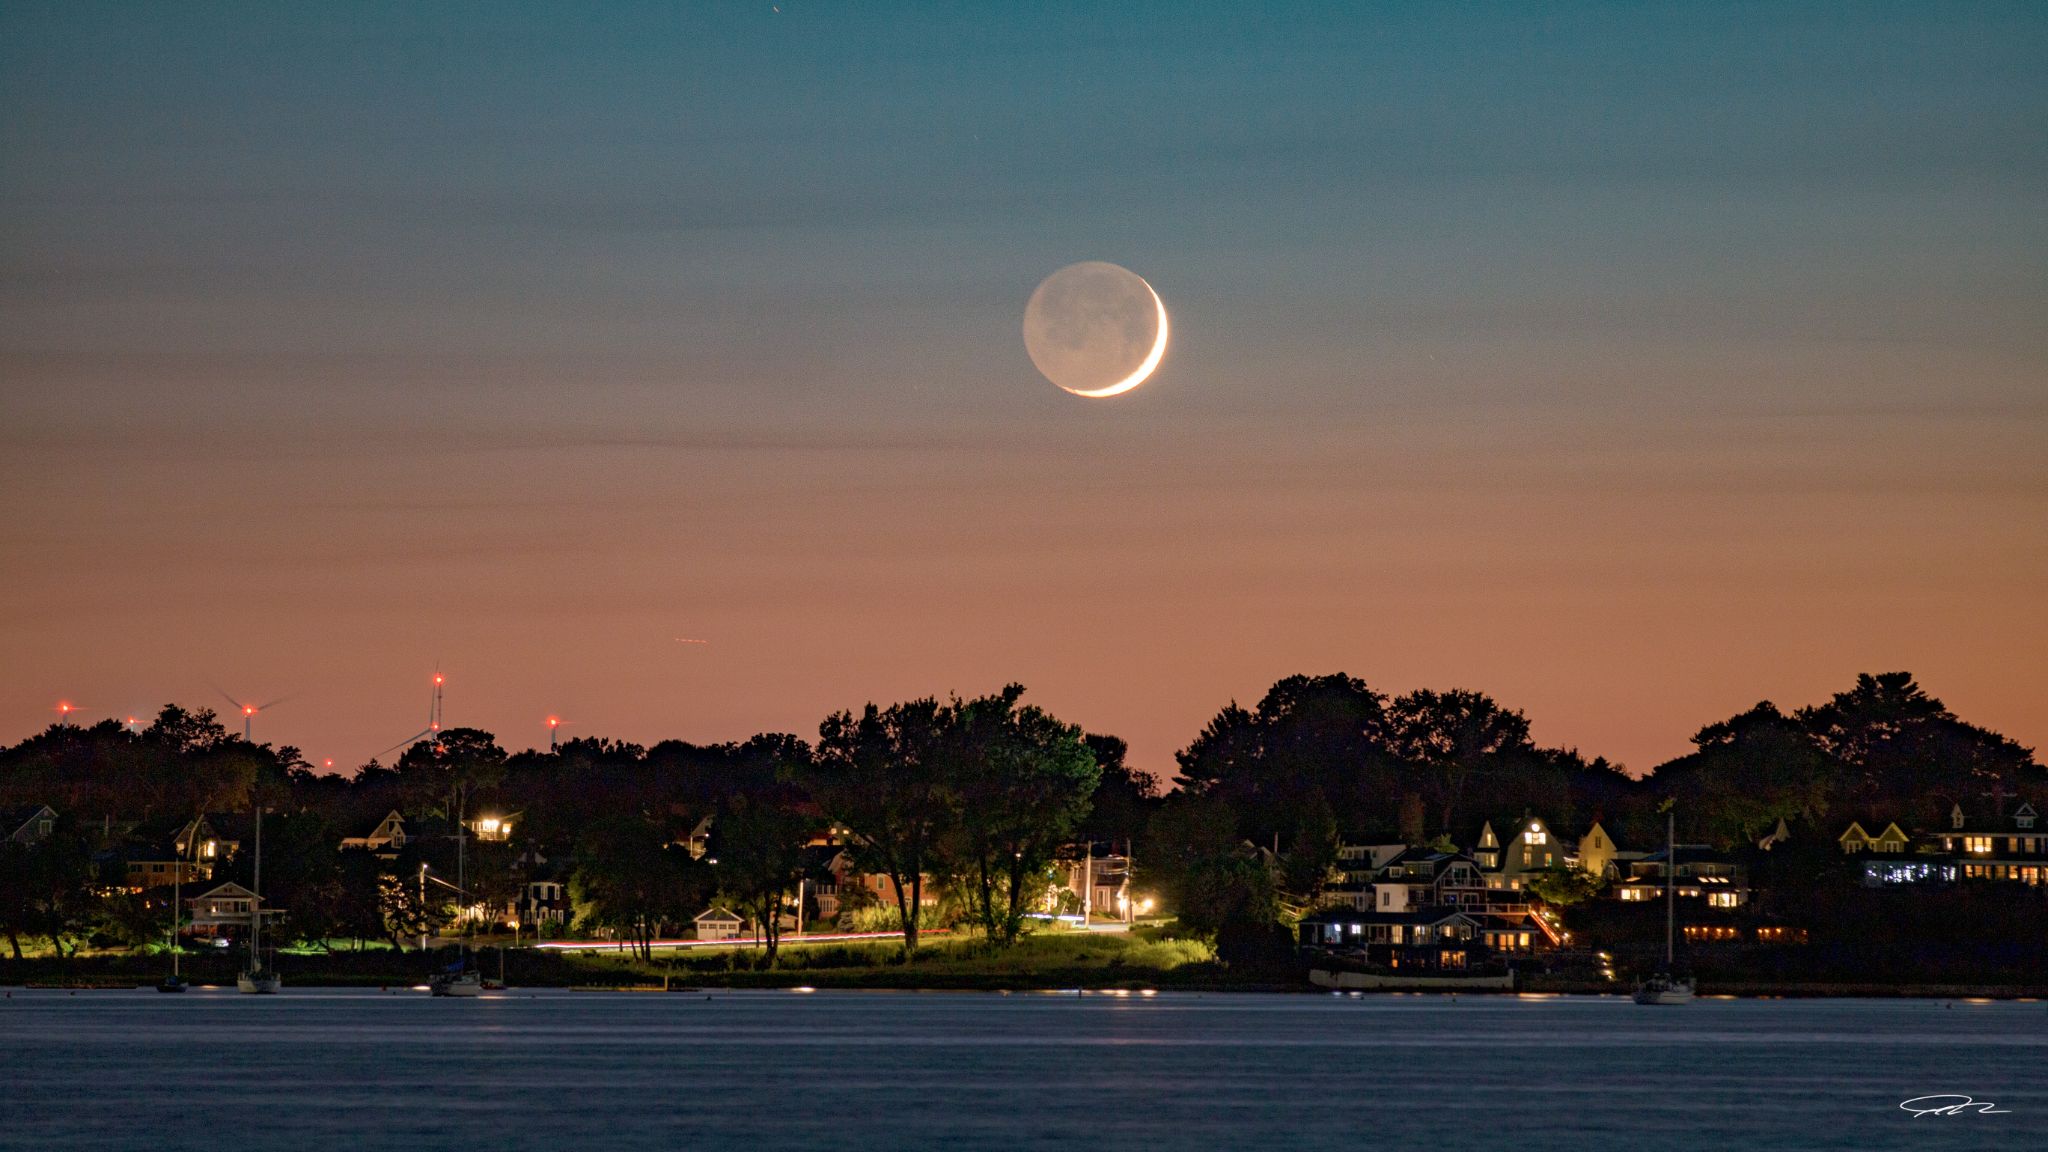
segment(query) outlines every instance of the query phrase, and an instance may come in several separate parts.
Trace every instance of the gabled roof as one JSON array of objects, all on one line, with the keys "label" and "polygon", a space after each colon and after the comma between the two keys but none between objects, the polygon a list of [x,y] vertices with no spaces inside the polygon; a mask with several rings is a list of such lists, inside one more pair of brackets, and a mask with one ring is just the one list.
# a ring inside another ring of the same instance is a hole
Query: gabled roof
[{"label": "gabled roof", "polygon": [[693,921],[700,923],[713,920],[718,920],[738,922],[743,919],[723,906],[715,905],[693,917]]},{"label": "gabled roof", "polygon": [[11,835],[16,834],[33,822],[47,814],[47,818],[55,819],[56,811],[45,804],[14,806],[0,811],[0,831]]},{"label": "gabled roof", "polygon": [[253,891],[235,882],[230,881],[219,885],[199,895],[185,898],[188,903],[212,899],[252,899],[257,896]]},{"label": "gabled roof", "polygon": [[1348,906],[1341,906],[1324,908],[1303,917],[1303,922],[1323,923],[1433,925],[1454,920],[1462,920],[1478,925],[1476,914],[1461,911],[1454,906],[1444,905],[1427,908],[1395,912],[1355,909]]},{"label": "gabled roof", "polygon": [[[1676,845],[1675,855],[1677,863],[1681,866],[1687,863],[1734,863],[1730,857],[1705,844],[1681,844]],[[1662,864],[1667,860],[1667,850],[1659,850],[1642,856],[1637,862]]]},{"label": "gabled roof", "polygon": [[1397,867],[1405,867],[1415,864],[1427,864],[1431,866],[1431,876],[1437,875],[1453,864],[1463,862],[1477,869],[1479,865],[1472,857],[1460,852],[1448,852],[1424,845],[1407,848],[1387,860],[1381,867],[1382,872]]}]

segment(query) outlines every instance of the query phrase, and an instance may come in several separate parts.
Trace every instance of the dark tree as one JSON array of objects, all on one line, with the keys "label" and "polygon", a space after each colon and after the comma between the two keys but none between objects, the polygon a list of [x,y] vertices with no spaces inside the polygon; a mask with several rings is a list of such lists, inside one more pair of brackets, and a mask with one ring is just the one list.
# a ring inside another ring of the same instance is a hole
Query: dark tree
[{"label": "dark tree", "polygon": [[1083,738],[1097,765],[1099,776],[1087,813],[1076,833],[1080,838],[1136,848],[1145,840],[1147,822],[1160,803],[1161,788],[1156,775],[1134,769],[1127,762],[1128,749],[1125,741],[1113,735],[1089,734]]},{"label": "dark tree", "polygon": [[714,871],[719,888],[757,926],[768,966],[775,966],[781,934],[780,917],[796,893],[803,871],[805,846],[820,822],[795,788],[785,785],[756,788],[729,796],[714,822],[712,842],[716,863]]},{"label": "dark tree", "polygon": [[1836,695],[1826,704],[1802,709],[1796,716],[1823,748],[1846,768],[1844,784],[1850,804],[1863,809],[1913,812],[1932,820],[1947,803],[1974,803],[1990,784],[2034,795],[2043,789],[2044,777],[2030,750],[1995,732],[1964,722],[1928,693],[1906,672],[1860,675],[1854,687]]},{"label": "dark tree", "polygon": [[858,716],[847,712],[834,713],[821,724],[817,753],[803,778],[808,790],[828,818],[849,831],[851,854],[862,869],[888,877],[900,913],[906,951],[916,952],[925,879],[936,863],[940,840],[952,829],[956,813],[946,760],[946,723],[942,706],[933,698],[924,698],[881,709],[870,703]]},{"label": "dark tree", "polygon": [[643,959],[651,958],[651,943],[666,925],[680,925],[701,908],[711,888],[707,868],[670,842],[654,824],[634,816],[624,815],[593,825],[578,855],[578,862],[569,883],[579,925],[612,931]]},{"label": "dark tree", "polygon": [[1766,701],[1734,717],[1702,728],[1693,738],[1697,751],[1659,766],[1650,777],[1651,787],[1675,799],[1689,838],[1705,840],[1724,849],[1754,842],[1772,829],[1781,818],[1795,824],[1819,819],[1828,812],[1839,765],[1801,724]]},{"label": "dark tree", "polygon": [[1518,711],[1505,710],[1483,693],[1460,690],[1439,692],[1425,689],[1397,697],[1387,709],[1392,743],[1411,771],[1414,787],[1435,804],[1438,832],[1458,832],[1457,818],[1469,783],[1497,784],[1516,771],[1527,771],[1537,752],[1530,737],[1528,720]]},{"label": "dark tree", "polygon": [[1185,928],[1210,935],[1234,926],[1262,930],[1275,922],[1279,909],[1272,868],[1263,854],[1236,834],[1236,817],[1222,800],[1182,790],[1168,797],[1152,821],[1149,873],[1157,879],[1170,909]]},{"label": "dark tree", "polygon": [[944,840],[950,873],[966,885],[975,916],[989,939],[1008,945],[1017,939],[1024,916],[1046,891],[1045,875],[1055,852],[1069,838],[1085,814],[1100,773],[1078,727],[1062,723],[1034,706],[1019,706],[1024,687],[1012,683],[997,694],[948,706],[944,713],[949,729],[947,768],[960,809],[951,835]]},{"label": "dark tree", "polygon": [[1385,835],[1395,827],[1406,779],[1391,743],[1384,696],[1353,677],[1341,675],[1293,676],[1276,683],[1252,712],[1231,704],[1218,714],[1188,748],[1177,754],[1184,788],[1226,802],[1238,815],[1240,833],[1262,845],[1292,834],[1317,791],[1333,809],[1343,834],[1357,839]]}]

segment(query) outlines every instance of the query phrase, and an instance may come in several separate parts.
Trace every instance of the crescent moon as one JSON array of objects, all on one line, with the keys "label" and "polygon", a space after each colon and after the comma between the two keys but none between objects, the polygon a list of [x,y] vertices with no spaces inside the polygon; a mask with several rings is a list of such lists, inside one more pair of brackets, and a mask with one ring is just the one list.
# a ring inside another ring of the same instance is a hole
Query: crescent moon
[{"label": "crescent moon", "polygon": [[1074,395],[1086,398],[1106,398],[1122,394],[1142,384],[1157,368],[1163,358],[1168,343],[1169,329],[1168,315],[1155,289],[1140,277],[1153,297],[1157,311],[1157,332],[1154,346],[1141,364],[1126,378],[1102,388],[1089,390],[1075,389],[1060,385],[1062,389]]}]

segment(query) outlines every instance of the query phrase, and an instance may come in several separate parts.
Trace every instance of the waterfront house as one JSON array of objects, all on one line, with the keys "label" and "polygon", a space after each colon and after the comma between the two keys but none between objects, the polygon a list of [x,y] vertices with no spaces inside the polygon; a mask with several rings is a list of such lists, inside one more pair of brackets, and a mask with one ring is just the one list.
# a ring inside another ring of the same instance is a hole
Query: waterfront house
[{"label": "waterfront house", "polygon": [[1607,878],[1615,864],[1619,850],[1618,845],[1597,820],[1579,840],[1574,864],[1579,869],[1597,878]]},{"label": "waterfront house", "polygon": [[808,844],[803,851],[801,872],[804,882],[802,895],[816,906],[816,922],[827,923],[835,921],[841,910],[841,885],[855,872],[848,850],[839,843],[828,839]]},{"label": "waterfront house", "polygon": [[1054,863],[1056,892],[1070,896],[1074,910],[1086,909],[1093,917],[1127,918],[1129,907],[1130,859],[1125,853],[1117,852],[1107,841],[1070,845],[1060,852]]},{"label": "waterfront house", "polygon": [[[1427,846],[1405,849],[1378,870],[1371,884],[1369,907],[1374,912],[1402,913],[1421,908],[1443,906],[1484,905],[1492,902],[1501,894],[1489,893],[1479,865],[1472,857]],[[1343,893],[1356,908],[1360,904],[1355,893]]]},{"label": "waterfront house", "polygon": [[573,917],[564,870],[536,856],[530,858],[513,910],[514,918],[540,936],[549,926],[565,924]]},{"label": "waterfront house", "polygon": [[1955,858],[1962,879],[2011,880],[2038,886],[2048,882],[2048,830],[2036,829],[2036,810],[2024,802],[2018,810],[2008,816],[1969,818],[1959,803],[1952,808],[1948,828],[1923,834],[1939,844],[1941,853]]},{"label": "waterfront house", "polygon": [[1628,877],[1615,886],[1613,897],[1624,902],[1645,902],[1664,899],[1668,873],[1674,894],[1679,898],[1702,900],[1709,908],[1732,909],[1747,905],[1750,897],[1746,869],[1731,858],[1706,845],[1681,843],[1672,850],[1659,850],[1630,862]]},{"label": "waterfront house", "polygon": [[1511,832],[1506,838],[1497,835],[1490,820],[1482,825],[1472,856],[1481,869],[1484,887],[1519,893],[1535,874],[1564,867],[1567,860],[1562,841],[1540,817],[1526,815],[1510,826]]},{"label": "waterfront house", "polygon": [[696,940],[737,940],[742,938],[744,922],[739,916],[723,906],[713,906],[693,918]]},{"label": "waterfront house", "polygon": [[178,884],[202,883],[212,879],[215,867],[231,861],[240,841],[223,834],[215,825],[222,818],[203,815],[186,822],[154,822],[136,826],[119,846],[104,856],[100,864],[102,877],[122,876],[122,885],[135,893]]},{"label": "waterfront house", "polygon": [[1873,853],[1893,855],[1902,855],[1906,853],[1910,844],[1910,838],[1895,821],[1886,823],[1880,831],[1874,834],[1865,830],[1863,821],[1853,819],[1838,839],[1838,846],[1843,854]]},{"label": "waterfront house", "polygon": [[2037,829],[2037,812],[2025,802],[2011,814],[1972,815],[1956,802],[1944,827],[1917,827],[1909,837],[1894,821],[1876,836],[1864,833],[1862,821],[1852,822],[1839,839],[1845,854],[1860,854],[1862,882],[1867,887],[1952,883],[1970,880],[2010,881],[2036,886],[2048,885],[2048,830]]},{"label": "waterfront house", "polygon": [[1305,948],[1353,956],[1368,963],[1405,972],[1462,971],[1478,966],[1487,957],[1481,918],[1450,907],[1422,908],[1401,912],[1360,911],[1346,907],[1333,907],[1305,916],[1298,926],[1298,941]]},{"label": "waterfront house", "polygon": [[[236,883],[228,882],[186,900],[190,919],[189,934],[198,937],[213,937],[227,934],[240,935],[249,925],[256,898],[253,891]],[[282,917],[283,910],[267,906],[262,910],[266,920]]]}]

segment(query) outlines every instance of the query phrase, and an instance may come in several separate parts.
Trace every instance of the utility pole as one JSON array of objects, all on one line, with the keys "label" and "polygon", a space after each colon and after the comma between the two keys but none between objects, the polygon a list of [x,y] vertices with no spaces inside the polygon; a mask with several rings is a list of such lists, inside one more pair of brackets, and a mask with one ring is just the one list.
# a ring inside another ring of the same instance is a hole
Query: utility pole
[{"label": "utility pole", "polygon": [[1132,882],[1134,875],[1134,845],[1131,839],[1127,837],[1123,884],[1122,888],[1124,920],[1127,925],[1135,922],[1135,903]]},{"label": "utility pole", "polygon": [[1092,913],[1092,853],[1093,841],[1084,844],[1084,867],[1082,891],[1082,901],[1083,905],[1082,926],[1084,931],[1088,929]]}]

